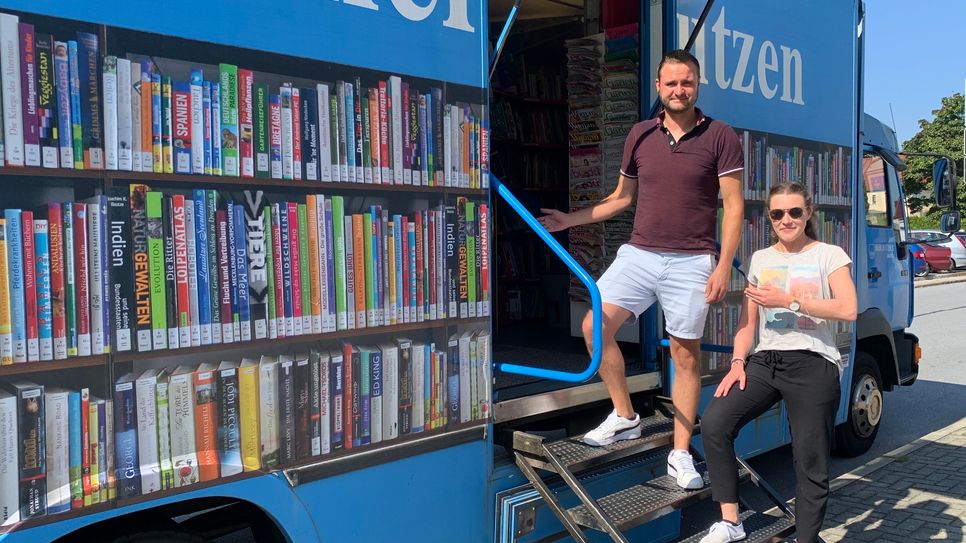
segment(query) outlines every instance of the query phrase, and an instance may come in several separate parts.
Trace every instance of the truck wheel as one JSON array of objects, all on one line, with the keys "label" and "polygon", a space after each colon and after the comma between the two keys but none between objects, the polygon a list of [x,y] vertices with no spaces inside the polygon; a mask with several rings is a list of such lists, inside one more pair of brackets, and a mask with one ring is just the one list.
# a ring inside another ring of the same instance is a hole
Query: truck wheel
[{"label": "truck wheel", "polygon": [[842,456],[849,457],[858,456],[868,451],[876,438],[879,428],[883,411],[882,379],[878,366],[869,353],[860,352],[856,355],[849,395],[848,416],[844,423],[836,427],[836,453]]}]

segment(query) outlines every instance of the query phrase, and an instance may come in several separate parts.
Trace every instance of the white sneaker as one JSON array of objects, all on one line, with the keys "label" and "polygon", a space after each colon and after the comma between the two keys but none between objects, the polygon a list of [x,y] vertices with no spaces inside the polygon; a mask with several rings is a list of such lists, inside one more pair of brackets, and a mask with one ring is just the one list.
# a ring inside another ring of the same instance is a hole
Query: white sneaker
[{"label": "white sneaker", "polygon": [[746,535],[742,524],[734,525],[726,521],[719,521],[711,526],[708,534],[700,540],[700,543],[726,543],[744,540]]},{"label": "white sneaker", "polygon": [[615,409],[598,427],[586,433],[583,438],[584,443],[594,446],[604,446],[622,440],[636,439],[641,436],[640,417],[635,413],[633,419],[627,419],[618,415]]},{"label": "white sneaker", "polygon": [[681,488],[691,490],[700,489],[704,487],[704,481],[700,473],[695,469],[693,459],[691,455],[688,451],[675,449],[669,454],[667,464],[667,471],[670,476],[675,478],[676,482]]}]

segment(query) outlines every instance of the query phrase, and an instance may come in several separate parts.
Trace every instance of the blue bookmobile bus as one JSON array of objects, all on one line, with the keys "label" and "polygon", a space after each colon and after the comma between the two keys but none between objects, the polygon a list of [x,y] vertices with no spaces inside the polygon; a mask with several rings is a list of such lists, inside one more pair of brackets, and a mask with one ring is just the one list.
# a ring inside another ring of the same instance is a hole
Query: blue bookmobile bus
[{"label": "blue bookmobile bus", "polygon": [[[3,542],[87,541],[206,542],[249,527],[251,533],[222,541],[414,542],[675,541],[682,536],[680,509],[709,496],[710,490],[680,491],[666,477],[663,456],[670,445],[672,366],[658,309],[621,331],[633,401],[644,419],[644,437],[599,448],[584,446],[579,438],[612,409],[597,372],[600,350],[587,355],[577,325],[589,309],[600,334],[594,242],[545,232],[532,217],[542,207],[566,207],[581,200],[580,149],[622,140],[629,124],[585,141],[576,132],[606,125],[611,106],[580,95],[603,96],[612,40],[634,51],[623,78],[630,125],[653,114],[657,97],[652,83],[661,52],[688,46],[702,64],[699,107],[734,126],[745,148],[745,226],[737,261],[768,242],[763,197],[778,179],[800,180],[815,194],[822,240],[844,247],[853,259],[859,319],[836,330],[845,363],[835,448],[844,455],[862,454],[875,438],[884,407],[883,392],[915,382],[921,350],[910,326],[914,295],[896,137],[891,129],[863,113],[863,2],[855,1],[670,0],[645,2],[462,0],[118,1],[6,0],[0,10],[65,43],[81,32],[96,36],[101,54],[128,60],[152,76],[196,83],[191,69],[201,68],[221,102],[199,128],[223,154],[224,175],[178,175],[146,164],[166,149],[144,125],[159,118],[150,105],[132,142],[144,171],[113,171],[0,167],[4,178],[26,180],[30,197],[5,190],[4,209],[86,198],[143,183],[167,196],[215,190],[214,207],[260,191],[295,222],[305,202],[309,225],[325,224],[307,237],[322,246],[290,245],[275,255],[285,282],[259,314],[252,305],[253,340],[163,350],[122,349],[85,358],[0,366],[0,384],[33,383],[47,396],[46,425],[12,399],[16,443],[1,445]],[[712,307],[703,348],[703,408],[726,367],[743,285],[737,271],[726,299]],[[743,459],[790,443],[786,413],[780,404],[746,427],[736,443]],[[742,476],[776,503],[771,512],[743,512],[756,541],[793,534],[794,514],[744,462]],[[57,391],[83,388],[91,405],[108,405],[106,414],[84,404],[82,455],[63,441],[77,430],[53,409]],[[513,168],[546,150],[561,158],[540,183],[523,182]],[[327,263],[339,292],[299,280],[313,257]],[[937,204],[951,203],[955,177],[943,158],[936,165]],[[109,112],[132,99],[122,90],[78,109]],[[543,260],[537,274],[513,278],[512,258]],[[617,170],[598,171],[594,194],[603,197]],[[544,311],[524,324],[532,296],[542,296]],[[11,58],[3,58],[4,109],[8,100]],[[124,112],[103,127],[108,131],[132,124]],[[296,332],[298,301],[304,300],[303,334]],[[8,54],[10,27],[4,22],[0,38]],[[330,204],[343,220],[323,221]],[[248,368],[258,379],[230,381]]]}]

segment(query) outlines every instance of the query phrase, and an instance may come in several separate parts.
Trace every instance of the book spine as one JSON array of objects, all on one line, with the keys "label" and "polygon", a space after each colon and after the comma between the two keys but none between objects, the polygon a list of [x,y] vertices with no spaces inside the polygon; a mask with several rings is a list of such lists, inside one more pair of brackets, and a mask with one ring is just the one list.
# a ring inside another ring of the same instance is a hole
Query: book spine
[{"label": "book spine", "polygon": [[39,343],[37,315],[36,268],[36,254],[34,242],[33,224],[34,220],[32,211],[23,211],[21,215],[21,237],[23,245],[23,272],[24,312],[27,348],[27,361],[30,362],[39,360]]},{"label": "book spine", "polygon": [[71,127],[72,153],[75,169],[84,169],[83,116],[81,94],[80,52],[78,42],[71,39],[68,43],[68,61],[70,81]]},{"label": "book spine", "polygon": [[320,159],[320,135],[318,103],[316,94],[312,89],[306,88],[301,90],[301,103],[303,161],[305,173],[303,178],[309,181],[320,181],[319,169]]},{"label": "book spine", "polygon": [[70,510],[71,504],[69,464],[69,394],[66,390],[61,392],[47,392],[45,399],[45,413],[47,496],[47,514],[56,514]]},{"label": "book spine", "polygon": [[73,168],[73,146],[72,135],[70,75],[68,46],[66,42],[56,41],[54,45],[54,72],[56,99],[57,125],[57,141],[59,161],[59,166],[63,168]]},{"label": "book spine", "polygon": [[2,218],[0,222],[0,366],[13,364],[14,360],[11,314],[10,286],[8,269],[6,219]]},{"label": "book spine", "polygon": [[185,202],[185,220],[187,243],[188,266],[189,320],[190,345],[194,347],[201,345],[201,332],[199,298],[197,243],[197,237],[195,221],[194,200],[188,196]]},{"label": "book spine", "polygon": [[36,90],[37,94],[36,113],[38,128],[41,159],[41,165],[46,168],[57,168],[59,164],[59,148],[57,102],[58,101],[55,87],[56,77],[54,64],[53,37],[49,34],[37,33],[34,38],[36,55]]},{"label": "book spine", "polygon": [[253,93],[254,79],[253,74],[250,70],[238,69],[238,123],[240,139],[240,161],[242,177],[254,177],[255,168],[254,163],[253,130]]},{"label": "book spine", "polygon": [[177,81],[172,84],[173,124],[172,131],[174,154],[174,173],[185,174],[192,173],[193,164],[192,157],[192,142],[200,147],[201,141],[193,142],[192,119],[192,89],[188,82]]},{"label": "book spine", "polygon": [[310,334],[312,329],[311,288],[311,281],[309,273],[309,261],[307,211],[307,204],[297,204],[297,213],[298,237],[296,248],[297,264],[299,271],[301,322],[302,334]]},{"label": "book spine", "polygon": [[276,340],[279,336],[278,321],[278,300],[275,287],[276,283],[275,264],[276,258],[273,231],[273,206],[267,204],[263,211],[263,225],[265,252],[266,298],[266,316],[268,328],[268,337]]},{"label": "book spine", "polygon": [[292,142],[293,178],[297,180],[305,179],[303,155],[302,126],[302,103],[301,92],[299,88],[292,88],[291,110],[292,120]]},{"label": "book spine", "polygon": [[117,119],[118,141],[118,169],[125,171],[133,171],[133,155],[132,151],[133,131],[132,108],[132,64],[130,60],[123,58],[117,58]]},{"label": "book spine", "polygon": [[175,475],[172,461],[171,446],[170,391],[169,377],[165,371],[158,375],[155,389],[156,401],[158,449],[161,489],[166,490],[175,488]]},{"label": "book spine", "polygon": [[325,250],[320,250],[325,259],[326,272],[325,277],[325,287],[327,303],[327,313],[323,321],[324,331],[337,331],[337,315],[335,283],[336,268],[335,263],[335,238],[333,232],[333,214],[332,210],[333,198],[325,198],[324,205],[324,226]]},{"label": "book spine", "polygon": [[413,393],[413,388],[412,343],[408,341],[400,341],[398,345],[398,421],[399,435],[404,435],[409,434],[412,428],[412,414],[414,400]]},{"label": "book spine", "polygon": [[17,432],[18,446],[20,519],[24,520],[46,514],[46,471],[44,387],[30,382],[16,385],[17,399]]},{"label": "book spine", "polygon": [[217,227],[216,234],[218,251],[219,281],[219,294],[222,343],[230,343],[234,342],[232,304],[231,265],[232,260],[229,252],[228,231],[228,214],[226,210],[216,210],[216,223]]},{"label": "book spine", "polygon": [[217,449],[221,476],[226,477],[243,472],[239,423],[239,408],[238,375],[236,367],[220,369],[217,373],[218,384],[217,399],[219,406],[219,419],[217,429]]},{"label": "book spine", "polygon": [[6,165],[13,166],[24,166],[24,124],[21,97],[21,83],[19,21],[18,17],[4,12],[0,17],[0,77],[2,83],[4,146],[4,157]]},{"label": "book spine", "polygon": [[[151,298],[151,289],[147,229],[146,201],[148,188],[144,185],[132,184],[129,189],[128,199],[131,216],[131,238],[133,292],[134,322],[133,332],[135,336],[137,350],[141,352],[150,351],[152,347]],[[68,303],[71,299],[69,290],[66,296]],[[66,256],[70,259],[70,252],[65,251]],[[65,228],[65,240],[68,240]],[[71,314],[68,310],[68,322]]]},{"label": "book spine", "polygon": [[383,392],[384,370],[382,352],[377,349],[370,352],[369,356],[370,376],[370,430],[371,444],[380,443],[383,439]]},{"label": "book spine", "polygon": [[89,311],[88,328],[90,336],[89,354],[103,354],[103,317],[104,305],[103,293],[100,287],[104,271],[101,266],[101,254],[104,247],[100,227],[100,211],[98,203],[87,203],[79,205],[86,206],[86,221],[87,231],[86,236],[87,274],[87,296],[89,300],[88,311]]},{"label": "book spine", "polygon": [[330,355],[329,385],[331,390],[330,414],[331,426],[331,450],[335,451],[343,448],[344,422],[344,379],[343,356],[341,352],[332,352]]},{"label": "book spine", "polygon": [[118,120],[117,64],[117,57],[108,55],[103,58],[102,75],[104,118],[104,147],[105,169],[114,170],[119,169]]},{"label": "book spine", "polygon": [[141,135],[141,158],[142,172],[155,172],[154,165],[152,133],[153,127],[153,112],[152,85],[153,65],[150,60],[144,59],[141,63],[140,101]]},{"label": "book spine", "polygon": [[268,335],[268,313],[267,308],[269,286],[266,262],[266,233],[264,227],[264,217],[265,203],[262,191],[245,191],[244,221],[245,225],[243,229],[246,241],[246,253],[248,273],[248,291],[250,320],[255,339],[266,339]]},{"label": "book spine", "polygon": [[189,282],[188,255],[185,209],[185,196],[176,194],[171,197],[175,267],[176,301],[175,327],[178,331],[178,345],[190,346]]},{"label": "book spine", "polygon": [[99,46],[97,36],[89,33],[77,32],[78,58],[80,70],[80,91],[83,127],[83,157],[85,169],[104,169],[102,120],[98,84],[101,75]]},{"label": "book spine", "polygon": [[[286,337],[285,299],[284,266],[284,259],[282,251],[281,222],[282,206],[274,203],[271,207],[271,238],[272,242],[273,276],[277,337]],[[287,216],[287,203],[285,212]]]},{"label": "book spine", "polygon": [[150,298],[152,333],[152,349],[157,350],[167,348],[167,332],[168,328],[166,300],[164,250],[162,207],[162,193],[153,191],[146,193],[146,226],[150,287]]},{"label": "book spine", "polygon": [[310,452],[311,456],[318,456],[322,454],[321,398],[323,379],[321,372],[320,359],[319,353],[314,350],[309,353],[308,363],[309,367],[308,401],[310,414],[309,422],[311,439],[310,446]]},{"label": "book spine", "polygon": [[238,152],[239,142],[239,136],[238,79],[238,66],[221,63],[219,67],[221,98],[221,129],[222,139],[221,146],[223,175],[230,176],[239,176]]},{"label": "book spine", "polygon": [[227,201],[227,238],[229,257],[229,269],[231,300],[231,318],[232,334],[234,342],[241,341],[241,321],[239,299],[239,274],[240,270],[238,265],[237,252],[238,235],[236,232],[236,226],[238,223],[236,216],[241,209],[231,201]]},{"label": "book spine", "polygon": [[162,169],[164,173],[174,173],[175,169],[174,128],[174,112],[173,83],[170,76],[162,76],[161,92],[162,106],[161,112],[162,118],[161,123]]},{"label": "book spine", "polygon": [[280,87],[279,101],[281,130],[281,153],[282,179],[294,179],[294,151],[292,107],[292,88],[290,84],[286,83]]},{"label": "book spine", "polygon": [[92,354],[91,347],[91,329],[90,266],[88,242],[88,211],[85,203],[73,203],[72,207],[73,211],[73,251],[75,274],[74,280],[76,304],[77,350],[78,356],[88,356]]},{"label": "book spine", "polygon": [[194,375],[195,443],[199,469],[199,478],[201,482],[214,480],[219,477],[219,460],[217,450],[218,414],[217,396],[214,371],[205,369],[203,365]]},{"label": "book spine", "polygon": [[11,315],[13,363],[27,362],[27,346],[26,311],[24,293],[24,274],[23,237],[21,220],[22,212],[18,209],[5,209],[6,240],[8,259],[9,286]]},{"label": "book spine", "polygon": [[20,22],[18,27],[20,42],[20,66],[21,96],[23,107],[23,133],[25,160],[26,166],[41,166],[40,138],[37,114],[37,85],[36,70],[37,52],[35,47],[34,28],[32,24]]},{"label": "book spine", "polygon": [[331,180],[337,182],[342,181],[341,172],[341,164],[342,158],[340,142],[344,139],[344,135],[340,130],[338,88],[328,87],[329,99],[329,121],[330,143],[332,159]]},{"label": "book spine", "polygon": [[213,175],[212,163],[213,159],[213,152],[212,141],[213,137],[212,130],[212,90],[210,81],[202,81],[202,124],[203,154],[202,158],[203,166],[203,171],[205,175]]},{"label": "book spine", "polygon": [[312,408],[311,393],[312,389],[311,376],[311,367],[307,358],[299,358],[295,363],[295,438],[296,458],[300,460],[313,456],[314,437],[312,427]]},{"label": "book spine", "polygon": [[221,86],[220,82],[211,82],[211,123],[212,171],[212,175],[220,176],[225,175],[223,165],[223,143],[225,139],[222,129],[222,115],[220,115],[222,98],[221,93]]},{"label": "book spine", "polygon": [[270,106],[268,84],[255,84],[253,92],[253,137],[255,177],[267,178],[271,177],[269,162],[270,140],[269,111]]},{"label": "book spine", "polygon": [[35,264],[36,268],[37,306],[39,348],[40,360],[53,360],[53,320],[50,281],[50,255],[48,225],[48,220],[39,219],[34,221],[34,242],[36,254]]},{"label": "book spine", "polygon": [[491,292],[489,265],[489,210],[487,204],[479,203],[479,230],[478,234],[479,238],[479,276],[481,288],[479,293],[480,307],[479,316],[490,316],[490,300]]},{"label": "book spine", "polygon": [[285,335],[289,337],[295,335],[293,283],[293,272],[291,248],[291,228],[287,202],[279,205],[280,256],[281,254],[282,304],[284,315],[284,323]]},{"label": "book spine", "polygon": [[290,359],[279,362],[278,386],[279,390],[278,396],[279,414],[279,463],[285,465],[296,460],[296,440],[295,433],[296,429],[295,396],[295,370],[293,361]]},{"label": "book spine", "polygon": [[[71,509],[80,509],[83,505],[83,487],[81,475],[82,470],[81,461],[81,396],[80,391],[70,391],[68,401],[69,464],[70,494],[70,500]],[[0,422],[0,433],[4,425]],[[0,413],[2,413],[2,406],[0,406]]]},{"label": "book spine", "polygon": [[209,251],[208,235],[209,237],[208,209],[205,190],[201,189],[194,189],[192,193],[194,226],[195,234],[196,275],[198,306],[198,321],[201,345],[212,345],[211,293]]},{"label": "book spine", "polygon": [[260,457],[261,464],[264,469],[271,469],[279,466],[279,391],[278,364],[273,361],[267,364],[264,360],[259,365],[258,387],[259,391],[258,406]]},{"label": "book spine", "polygon": [[115,440],[114,438],[117,475],[117,496],[122,499],[141,495],[140,463],[138,453],[138,435],[137,404],[134,385],[132,381],[116,383],[114,392]]},{"label": "book spine", "polygon": [[269,100],[269,128],[270,134],[269,141],[270,177],[274,179],[283,179],[283,169],[282,146],[283,139],[282,130],[282,118],[281,99],[280,95],[275,94],[271,94]]},{"label": "book spine", "polygon": [[182,487],[199,482],[199,469],[198,456],[196,452],[194,395],[193,373],[176,373],[170,376],[168,388],[171,455],[175,487]]},{"label": "book spine", "polygon": [[206,209],[205,214],[205,233],[207,241],[208,287],[208,295],[211,337],[211,344],[218,344],[222,342],[222,334],[220,310],[220,298],[219,265],[217,235],[217,193],[212,190],[205,190],[203,196]]},{"label": "book spine", "polygon": [[132,138],[131,142],[132,150],[132,167],[133,171],[138,172],[142,171],[141,141],[142,131],[141,106],[142,99],[141,92],[141,76],[142,64],[137,61],[131,61],[131,104]]},{"label": "book spine", "polygon": [[258,366],[254,364],[244,365],[238,369],[238,424],[239,428],[241,460],[244,471],[254,471],[260,469],[259,418],[259,377]]},{"label": "book spine", "polygon": [[[185,300],[181,300],[179,307],[178,264],[176,253],[175,230],[175,216],[173,199],[162,195],[162,231],[164,266],[164,282],[166,318],[166,336],[167,348],[176,349],[181,346],[179,309],[189,310]],[[186,348],[191,342],[183,344]]]},{"label": "book spine", "polygon": [[359,385],[359,431],[357,435],[359,436],[359,445],[365,445],[371,443],[371,364],[369,351],[365,350],[353,351],[353,364],[358,357],[359,364],[358,367],[360,371],[358,379]]},{"label": "book spine", "polygon": [[193,68],[190,73],[188,85],[188,107],[189,111],[188,118],[188,126],[190,141],[194,143],[194,147],[189,152],[190,159],[188,173],[199,174],[205,174],[205,164],[204,109],[204,97],[203,90],[204,78],[202,69]]},{"label": "book spine", "polygon": [[331,222],[332,230],[332,240],[334,244],[334,282],[336,317],[336,326],[338,330],[347,330],[346,255],[346,248],[343,227],[344,214],[343,205],[343,197],[334,195],[331,200],[332,216]]},{"label": "book spine", "polygon": [[252,326],[250,308],[249,266],[247,232],[244,206],[240,204],[234,204],[235,211],[233,216],[234,222],[235,250],[234,256],[237,280],[238,311],[241,341],[250,341],[252,337]]},{"label": "book spine", "polygon": [[325,266],[321,265],[319,252],[321,242],[319,236],[319,212],[321,208],[317,195],[306,195],[306,233],[304,237],[308,252],[303,255],[308,265],[308,278],[309,282],[307,311],[310,317],[309,331],[314,334],[322,333],[322,314],[325,295],[322,291],[321,274],[325,273]]},{"label": "book spine", "polygon": [[318,83],[316,86],[317,127],[318,126],[317,134],[319,153],[319,180],[325,182],[330,182],[334,180],[332,176],[332,136],[331,131],[329,101],[329,86],[323,83]]},{"label": "book spine", "polygon": [[141,494],[148,494],[162,490],[160,470],[158,432],[157,423],[157,407],[156,374],[151,376],[138,378],[135,383],[135,395],[138,457],[141,482]]}]

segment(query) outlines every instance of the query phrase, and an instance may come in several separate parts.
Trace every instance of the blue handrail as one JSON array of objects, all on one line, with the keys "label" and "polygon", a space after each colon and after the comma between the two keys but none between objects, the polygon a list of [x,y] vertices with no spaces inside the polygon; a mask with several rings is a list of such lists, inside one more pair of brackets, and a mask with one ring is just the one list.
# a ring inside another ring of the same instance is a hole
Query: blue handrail
[{"label": "blue handrail", "polygon": [[593,326],[591,360],[589,365],[583,372],[577,373],[546,369],[507,363],[495,363],[495,368],[501,372],[568,382],[583,382],[594,376],[600,365],[602,337],[601,306],[600,293],[594,280],[582,267],[536,219],[495,175],[490,174],[491,185],[510,206],[538,235],[583,283],[588,289],[591,299],[592,322]]}]

